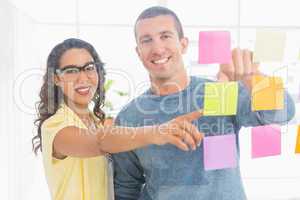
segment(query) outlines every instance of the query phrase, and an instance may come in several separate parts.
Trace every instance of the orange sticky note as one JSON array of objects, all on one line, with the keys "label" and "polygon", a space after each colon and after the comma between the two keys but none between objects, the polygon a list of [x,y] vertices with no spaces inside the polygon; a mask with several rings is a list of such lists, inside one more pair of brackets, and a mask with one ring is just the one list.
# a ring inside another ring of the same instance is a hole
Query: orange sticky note
[{"label": "orange sticky note", "polygon": [[265,110],[276,110],[283,109],[284,107],[284,93],[283,82],[281,78],[277,77],[269,77],[258,75],[256,75],[252,77],[252,111]]},{"label": "orange sticky note", "polygon": [[296,144],[295,153],[298,153],[296,154],[300,153],[300,126],[298,126],[298,132]]}]

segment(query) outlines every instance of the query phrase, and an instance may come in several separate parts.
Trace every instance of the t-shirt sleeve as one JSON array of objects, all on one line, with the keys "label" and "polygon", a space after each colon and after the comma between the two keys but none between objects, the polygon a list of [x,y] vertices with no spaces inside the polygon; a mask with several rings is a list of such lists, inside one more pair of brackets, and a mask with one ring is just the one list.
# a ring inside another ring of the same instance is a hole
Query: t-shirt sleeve
[{"label": "t-shirt sleeve", "polygon": [[251,106],[251,95],[249,91],[244,85],[243,83],[239,82],[239,88],[238,109],[237,114],[235,118],[239,127],[243,127],[256,126],[268,124],[284,124],[291,120],[294,116],[295,112],[295,105],[289,93],[285,90],[284,93],[284,108],[280,110],[270,110],[256,111],[252,111]]},{"label": "t-shirt sleeve", "polygon": [[66,127],[73,126],[78,126],[75,121],[72,117],[67,117],[69,116],[65,114],[67,113],[57,113],[45,121],[42,125],[41,129],[42,141],[42,151],[44,162],[51,165],[58,163],[60,160],[53,157],[53,142],[55,137],[59,131]]}]

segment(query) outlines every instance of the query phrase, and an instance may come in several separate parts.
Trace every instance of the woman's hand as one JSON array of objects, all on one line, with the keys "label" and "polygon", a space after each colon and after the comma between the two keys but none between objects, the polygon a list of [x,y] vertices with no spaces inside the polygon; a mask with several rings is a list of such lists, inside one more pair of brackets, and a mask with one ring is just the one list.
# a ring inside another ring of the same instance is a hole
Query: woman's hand
[{"label": "woman's hand", "polygon": [[199,132],[196,126],[191,123],[192,121],[197,119],[202,116],[202,111],[193,111],[195,112],[188,113],[177,117],[163,124],[156,126],[155,131],[156,133],[154,134],[155,138],[154,140],[154,144],[161,145],[167,144],[168,143],[172,144],[185,151],[189,150],[189,145],[194,151],[196,148],[196,146],[199,146],[203,138],[203,134]]}]

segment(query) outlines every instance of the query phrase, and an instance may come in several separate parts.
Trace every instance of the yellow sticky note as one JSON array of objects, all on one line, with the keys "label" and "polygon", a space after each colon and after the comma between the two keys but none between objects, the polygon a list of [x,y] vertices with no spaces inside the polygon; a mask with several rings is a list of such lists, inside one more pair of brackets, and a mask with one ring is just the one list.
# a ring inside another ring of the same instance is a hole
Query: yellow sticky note
[{"label": "yellow sticky note", "polygon": [[284,107],[284,91],[282,79],[278,77],[268,77],[257,75],[252,77],[252,111],[265,110],[276,110],[283,109]]},{"label": "yellow sticky note", "polygon": [[235,115],[237,111],[238,88],[238,86],[237,82],[222,82],[217,83],[213,82],[214,83],[206,83],[205,86],[204,106],[203,115],[213,116],[230,115]]},{"label": "yellow sticky note", "polygon": [[295,153],[299,154],[298,153],[300,154],[300,126],[298,126],[298,131],[296,144]]},{"label": "yellow sticky note", "polygon": [[253,61],[256,62],[282,61],[283,59],[286,41],[286,34],[285,32],[277,31],[257,31],[256,34],[256,40],[254,53],[253,57]]}]

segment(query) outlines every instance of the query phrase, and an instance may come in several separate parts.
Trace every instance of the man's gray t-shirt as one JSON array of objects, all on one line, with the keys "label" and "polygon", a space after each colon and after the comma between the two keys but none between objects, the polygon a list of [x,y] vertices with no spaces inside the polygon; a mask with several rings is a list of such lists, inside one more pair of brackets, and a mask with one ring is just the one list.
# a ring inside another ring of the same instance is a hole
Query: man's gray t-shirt
[{"label": "man's gray t-shirt", "polygon": [[[265,124],[276,123],[282,124],[292,119],[295,111],[294,104],[290,96],[285,91],[284,98],[284,110],[252,112],[249,92],[242,83],[238,83],[239,88],[237,114],[232,116],[204,116],[193,122],[206,137],[211,136],[231,134],[235,134],[236,140],[238,166],[234,168],[205,171],[203,164],[203,145],[201,145],[194,151],[185,152],[172,145],[166,145],[162,146],[152,145],[129,152],[119,153],[113,155],[114,167],[114,178],[115,196],[116,200],[131,200],[135,199],[146,200],[239,200],[246,199],[241,178],[239,163],[239,132],[242,127],[256,126]],[[165,96],[158,96],[153,94],[150,89],[143,94],[132,101],[121,111],[116,119],[116,125],[135,127],[158,124],[161,124],[180,115],[203,108],[204,92],[204,88],[205,82],[210,82],[209,80],[191,76],[191,80],[187,88],[177,93]]]}]

